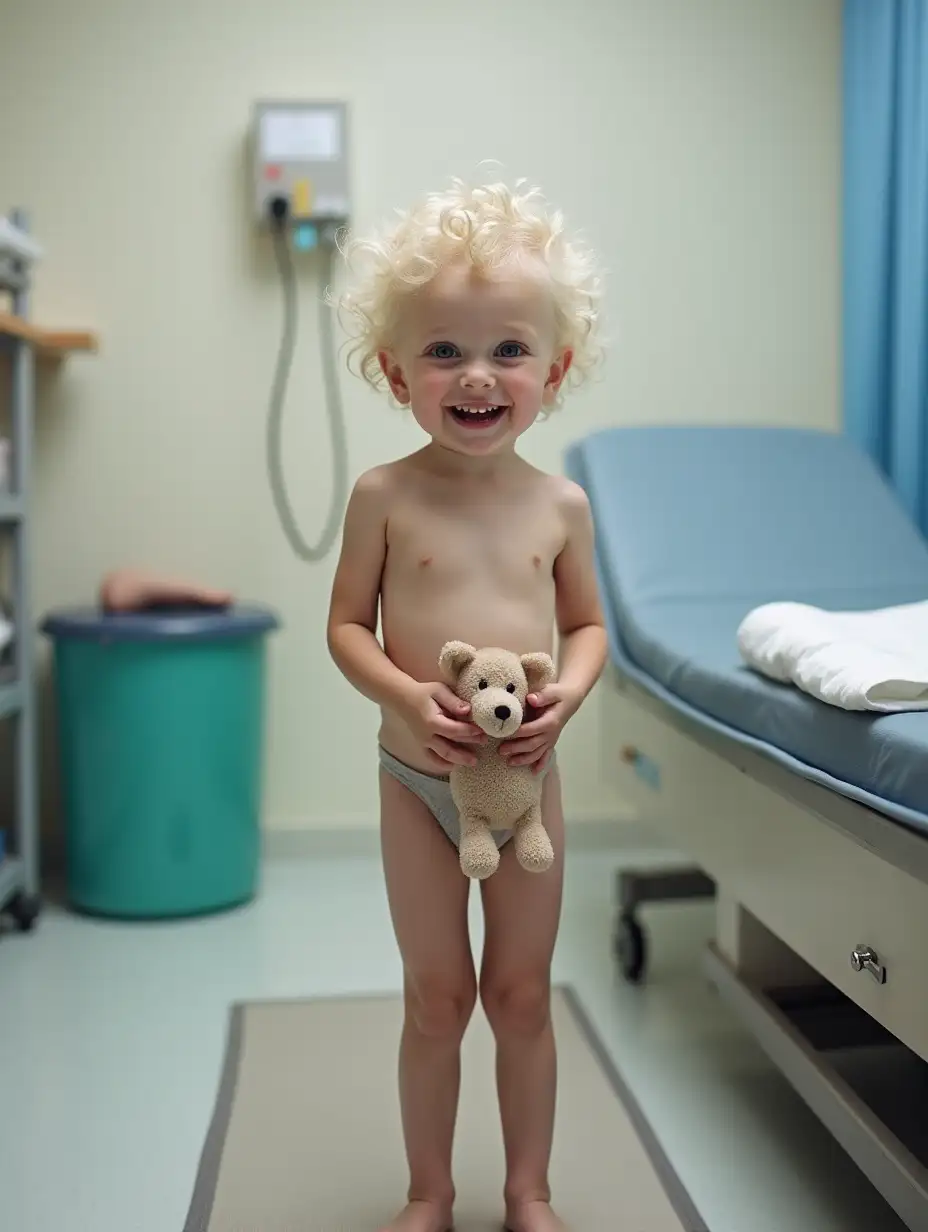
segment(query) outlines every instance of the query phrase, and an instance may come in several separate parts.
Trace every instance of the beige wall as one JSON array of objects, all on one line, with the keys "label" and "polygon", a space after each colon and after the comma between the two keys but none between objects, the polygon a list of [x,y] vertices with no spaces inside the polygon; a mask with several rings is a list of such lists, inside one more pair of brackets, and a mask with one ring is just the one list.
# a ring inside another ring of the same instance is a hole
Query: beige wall
[{"label": "beige wall", "polygon": [[[48,322],[98,327],[104,344],[99,358],[75,360],[44,386],[38,438],[35,593],[37,608],[88,599],[106,568],[129,560],[199,574],[280,609],[287,627],[273,642],[267,811],[273,828],[373,823],[375,714],[342,681],[327,658],[323,627],[333,562],[310,568],[293,559],[276,523],[264,472],[265,409],[280,327],[279,292],[270,255],[251,229],[244,139],[252,100],[268,96],[343,97],[351,103],[355,219],[361,226],[425,188],[492,158],[542,184],[601,248],[609,271],[611,356],[604,378],[526,440],[533,461],[558,469],[566,442],[603,424],[661,420],[755,421],[833,426],[837,422],[838,332],[839,0],[576,0],[569,6],[477,1],[462,7],[403,0],[385,7],[354,0],[326,5],[280,0],[235,5],[218,1],[33,0],[5,6],[0,53],[0,208],[26,203],[47,251],[34,308]],[[304,320],[287,417],[288,472],[307,534],[321,525],[330,476],[312,303],[319,290],[311,262],[301,274]],[[570,817],[608,817],[617,804],[601,780],[598,700],[594,699],[563,740]],[[419,443],[400,416],[345,376],[352,474]]]}]

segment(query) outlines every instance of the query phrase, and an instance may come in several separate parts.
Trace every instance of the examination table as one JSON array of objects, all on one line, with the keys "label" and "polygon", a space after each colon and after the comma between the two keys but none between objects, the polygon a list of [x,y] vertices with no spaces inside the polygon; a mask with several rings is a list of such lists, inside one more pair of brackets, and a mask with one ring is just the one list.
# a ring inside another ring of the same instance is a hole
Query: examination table
[{"label": "examination table", "polygon": [[605,733],[606,769],[644,820],[652,820],[691,863],[671,872],[620,877],[617,946],[627,977],[641,979],[646,946],[636,907],[651,898],[714,896],[718,923],[705,960],[709,976],[784,1073],[910,1228],[928,1229],[928,1175],[924,1150],[901,1137],[842,1077],[834,1060],[846,1048],[901,1046],[928,1062],[928,711],[887,714],[845,711],[752,671],[740,660],[736,632],[745,615],[759,605],[786,599],[836,610],[865,610],[928,599],[928,548],[873,464],[841,435],[798,429],[670,426],[617,428],[594,433],[568,450],[567,470],[589,496],[595,525],[597,565],[610,640],[612,714]]}]

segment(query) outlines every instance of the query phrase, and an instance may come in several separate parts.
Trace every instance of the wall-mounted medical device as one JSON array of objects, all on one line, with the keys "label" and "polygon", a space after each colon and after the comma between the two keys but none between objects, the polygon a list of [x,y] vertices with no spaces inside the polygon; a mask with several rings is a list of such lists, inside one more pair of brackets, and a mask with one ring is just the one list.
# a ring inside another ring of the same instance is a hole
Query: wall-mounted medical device
[{"label": "wall-mounted medical device", "polygon": [[258,223],[265,226],[288,222],[297,247],[314,247],[317,239],[330,239],[348,220],[350,207],[347,138],[347,105],[337,101],[258,101],[254,107],[254,206]]},{"label": "wall-mounted medical device", "polygon": [[[342,102],[304,101],[254,103],[252,145],[254,216],[259,229],[271,235],[283,293],[282,334],[270,396],[267,423],[267,461],[269,486],[283,532],[297,557],[312,564],[323,560],[336,545],[349,490],[349,466],[346,426],[340,393],[333,328],[333,313],[325,294],[333,278],[338,233],[349,221],[347,106]],[[315,543],[302,535],[287,488],[283,462],[282,422],[294,352],[299,338],[300,285],[303,277],[319,280],[313,294],[319,313],[320,362],[326,414],[330,425],[333,467],[331,499],[323,528]],[[311,262],[294,262],[293,251],[318,250]]]}]

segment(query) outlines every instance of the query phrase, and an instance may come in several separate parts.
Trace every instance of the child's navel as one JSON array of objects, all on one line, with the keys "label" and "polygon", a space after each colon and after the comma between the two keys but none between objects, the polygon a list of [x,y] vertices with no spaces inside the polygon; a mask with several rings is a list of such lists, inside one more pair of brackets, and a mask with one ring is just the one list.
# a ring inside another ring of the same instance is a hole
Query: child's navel
[{"label": "child's navel", "polygon": [[541,557],[535,553],[532,558],[533,565],[536,569],[541,567]]},{"label": "child's navel", "polygon": [[431,565],[433,560],[431,556],[421,557],[419,563],[420,568],[425,568]]}]

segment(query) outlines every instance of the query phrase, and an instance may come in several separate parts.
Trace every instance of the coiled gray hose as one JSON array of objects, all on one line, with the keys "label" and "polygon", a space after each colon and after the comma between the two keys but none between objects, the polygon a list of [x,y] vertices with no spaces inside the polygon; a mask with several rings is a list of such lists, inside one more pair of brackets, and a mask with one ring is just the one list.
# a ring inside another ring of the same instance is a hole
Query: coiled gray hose
[{"label": "coiled gray hose", "polygon": [[[297,281],[285,227],[273,227],[275,253],[283,291],[284,323],[270,400],[267,430],[267,463],[270,487],[282,528],[295,554],[306,562],[317,563],[328,555],[338,537],[343,512],[348,499],[349,475],[346,427],[338,380],[332,314],[323,294],[319,296],[319,333],[325,404],[330,423],[333,469],[332,501],[317,544],[309,544],[301,533],[288,498],[282,458],[282,420],[288,382],[296,343],[299,313]],[[332,275],[334,246],[327,242],[321,245],[323,290],[328,286]]]}]

